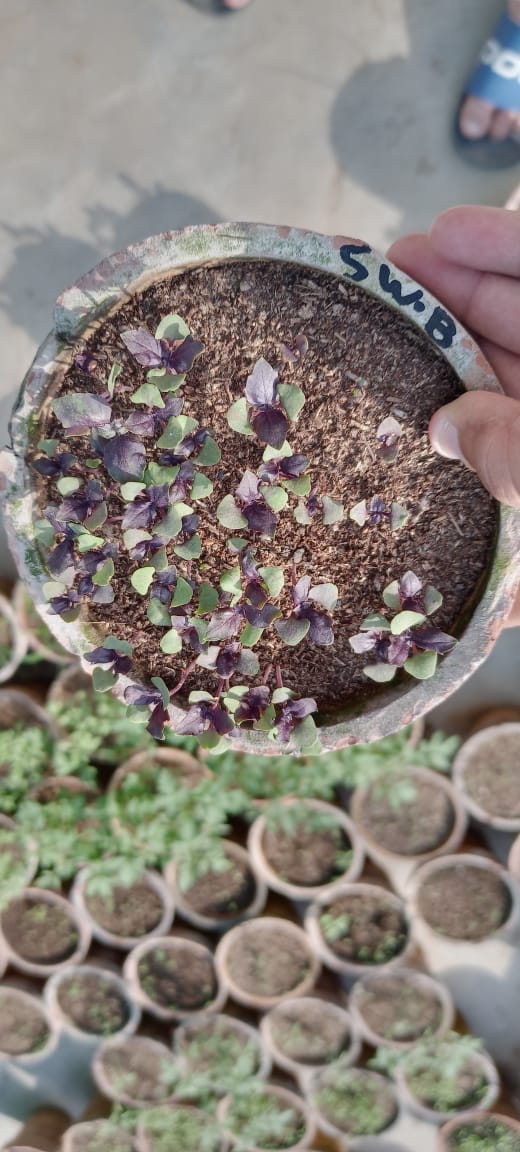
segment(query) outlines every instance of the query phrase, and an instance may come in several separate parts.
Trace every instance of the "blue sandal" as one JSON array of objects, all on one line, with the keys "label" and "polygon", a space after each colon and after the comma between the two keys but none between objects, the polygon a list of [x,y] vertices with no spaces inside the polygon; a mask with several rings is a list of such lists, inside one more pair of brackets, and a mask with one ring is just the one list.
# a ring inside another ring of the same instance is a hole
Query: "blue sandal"
[{"label": "blue sandal", "polygon": [[471,76],[459,105],[455,125],[455,142],[457,150],[468,162],[482,169],[497,169],[506,168],[520,163],[520,142],[511,136],[502,141],[496,141],[488,137],[476,140],[465,137],[460,131],[459,122],[460,109],[466,96],[473,95],[492,104],[495,108],[520,113],[520,26],[504,14],[499,21],[492,36],[483,47],[479,61]]}]

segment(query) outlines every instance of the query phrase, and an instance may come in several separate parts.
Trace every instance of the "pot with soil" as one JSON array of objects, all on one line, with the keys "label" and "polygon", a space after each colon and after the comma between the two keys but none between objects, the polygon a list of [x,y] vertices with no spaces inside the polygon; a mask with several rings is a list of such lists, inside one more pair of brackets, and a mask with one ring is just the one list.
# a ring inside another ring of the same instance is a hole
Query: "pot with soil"
[{"label": "pot with soil", "polygon": [[10,603],[4,596],[0,595],[0,683],[4,683],[13,677],[26,654],[27,646],[27,637],[25,631],[18,627],[16,616]]},{"label": "pot with soil", "polygon": [[187,935],[158,937],[139,943],[126,957],[123,970],[125,978],[129,983],[136,1001],[141,1007],[159,1019],[167,1021],[190,1019],[198,1014],[219,1011],[226,999],[226,990],[222,983],[211,951],[195,937]]},{"label": "pot with soil", "polygon": [[437,1152],[520,1152],[520,1122],[511,1117],[478,1111],[473,1114],[451,1120],[440,1129]]},{"label": "pot with soil", "polygon": [[340,974],[347,983],[352,982],[369,969],[375,967],[388,969],[405,962],[413,949],[406,909],[402,901],[390,891],[374,884],[359,883],[347,885],[316,901],[308,908],[305,919],[305,927],[316,953],[324,964]]},{"label": "pot with soil", "polygon": [[114,1152],[134,1152],[135,1147],[132,1131],[123,1131],[118,1124],[107,1119],[96,1119],[75,1124],[68,1128],[62,1138],[60,1152]]},{"label": "pot with soil", "polygon": [[88,925],[82,921],[69,901],[53,891],[28,887],[6,906],[0,914],[0,950],[2,943],[9,962],[19,971],[25,974],[45,979],[50,975],[72,965],[79,965],[88,951],[91,937]]},{"label": "pot with soil", "polygon": [[399,1114],[399,1105],[393,1085],[386,1077],[365,1069],[350,1067],[349,1063],[341,1057],[313,1075],[306,1086],[307,1098],[315,1113],[319,1127],[326,1135],[340,1142],[340,1147],[354,1151],[366,1147],[365,1141],[367,1137],[391,1134]]},{"label": "pot with soil", "polygon": [[357,1030],[366,1042],[376,1048],[383,1047],[399,1050],[406,1049],[415,1044],[425,1035],[441,1036],[452,1027],[455,1011],[451,995],[445,986],[424,973],[412,968],[400,968],[390,972],[373,972],[363,975],[352,989],[349,1001],[350,1011]]},{"label": "pot with soil", "polygon": [[311,1112],[302,1099],[293,1092],[273,1085],[264,1085],[251,1082],[224,1098],[219,1104],[217,1116],[232,1147],[237,1145],[246,1152],[260,1152],[272,1150],[285,1150],[291,1152],[308,1147],[316,1133],[316,1126]]},{"label": "pot with soil", "polygon": [[0,987],[0,1057],[5,1059],[16,1068],[32,1071],[35,1066],[51,1055],[57,1044],[57,1030],[54,1022],[39,998],[17,987],[5,984]]},{"label": "pot with soil", "polygon": [[139,1035],[108,1040],[99,1047],[94,1057],[92,1071],[95,1082],[99,1090],[108,1100],[129,1108],[147,1108],[170,1101],[175,1095],[180,1076],[179,1062],[173,1057],[170,1049],[164,1044],[147,1036]]},{"label": "pot with soil", "polygon": [[199,858],[197,865],[198,878],[193,882],[183,887],[176,862],[172,861],[166,866],[165,873],[166,882],[172,893],[178,913],[187,923],[200,930],[222,932],[242,920],[260,915],[267,899],[267,887],[251,866],[247,851],[239,845],[229,840],[223,840],[224,866],[216,868],[210,855],[205,865],[204,860]]},{"label": "pot with soil", "polygon": [[[499,386],[472,338],[430,295],[359,242],[267,226],[227,224],[162,234],[104,261],[58,299],[54,331],[39,351],[25,383],[12,420],[13,452],[3,454],[10,545],[38,609],[65,647],[96,665],[96,685],[123,693],[132,707],[152,707],[152,730],[170,722],[180,733],[219,735],[238,728],[237,745],[272,750],[267,730],[282,744],[309,748],[316,742],[310,717],[316,703],[323,748],[384,736],[423,714],[456,688],[483,659],[512,603],[518,578],[519,516],[495,504],[465,467],[443,461],[430,449],[426,427],[434,410],[466,388]],[[243,538],[263,571],[252,581],[244,573]],[[453,646],[440,628],[455,632],[461,641],[437,670],[437,658]],[[239,697],[225,685],[238,670]],[[440,588],[422,587],[423,571]],[[375,369],[373,331],[379,336]],[[257,642],[257,653],[239,650]]]},{"label": "pot with soil", "polygon": [[477,1109],[491,1109],[500,1095],[500,1083],[497,1070],[490,1056],[484,1051],[480,1040],[472,1036],[449,1033],[444,1037],[426,1038],[402,1056],[396,1067],[395,1074],[402,1103],[412,1114],[429,1123],[439,1125],[454,1117]]},{"label": "pot with soil", "polygon": [[309,799],[272,801],[250,827],[248,846],[254,866],[270,888],[297,902],[312,900],[319,894],[330,893],[339,884],[358,879],[363,867],[364,856],[357,832],[352,822],[337,808],[322,801]]},{"label": "pot with soil", "polygon": [[260,1022],[260,1030],[274,1063],[302,1083],[309,1074],[341,1056],[346,1066],[354,1064],[360,1056],[361,1042],[354,1028],[353,1021],[349,1013],[338,1005],[318,997],[287,998],[265,1015]]},{"label": "pot with soil", "polygon": [[216,1120],[203,1111],[189,1106],[176,1104],[149,1110],[138,1122],[137,1131],[136,1152],[221,1152],[222,1146],[220,1127]]},{"label": "pot with soil", "polygon": [[61,646],[36,610],[30,596],[22,582],[18,581],[14,587],[12,600],[17,629],[24,640],[24,647],[29,649],[41,660],[58,667],[70,664],[74,659],[73,655]]},{"label": "pot with soil", "polygon": [[196,788],[210,773],[206,766],[181,749],[153,746],[154,747],[135,754],[117,768],[110,782],[108,792],[113,804],[113,821],[115,833],[134,828],[136,823],[140,825],[143,819],[141,811],[135,816],[135,798],[139,795],[155,796],[159,794],[161,779],[161,773],[166,772],[183,788]]},{"label": "pot with soil", "polygon": [[314,953],[308,938],[300,927],[287,920],[275,917],[263,917],[240,924],[228,931],[220,940],[215,955],[217,967],[224,987],[235,1002],[258,1011],[263,1011],[274,1007],[288,996],[302,996],[311,991],[319,975],[320,961]]},{"label": "pot with soil", "polygon": [[128,885],[104,882],[100,892],[93,877],[89,885],[89,871],[88,867],[78,873],[71,891],[71,901],[88,923],[94,939],[107,946],[127,951],[144,939],[163,935],[169,931],[173,922],[175,909],[174,897],[158,872],[146,869],[140,878]]},{"label": "pot with soil", "polygon": [[467,825],[467,816],[464,806],[449,780],[426,768],[412,766],[399,771],[393,771],[357,788],[352,797],[350,809],[352,817],[370,855],[389,877],[394,888],[403,896],[412,871],[417,864],[440,855],[455,852],[463,841]]},{"label": "pot with soil", "polygon": [[410,911],[419,928],[425,925],[430,935],[454,942],[478,943],[498,935],[505,940],[514,939],[518,928],[519,914],[519,898],[516,884],[506,870],[489,858],[478,854],[462,853],[458,855],[443,857],[420,866],[412,878],[410,889]]},{"label": "pot with soil", "polygon": [[55,730],[47,713],[24,692],[10,689],[0,689],[0,814],[12,815],[31,788],[41,781],[51,762]]},{"label": "pot with soil", "polygon": [[128,988],[119,975],[109,969],[88,964],[55,973],[47,982],[44,991],[44,998],[48,1011],[56,1026],[77,1044],[90,1049],[96,1048],[102,1040],[112,1036],[125,1037],[133,1034],[140,1023],[140,1009],[133,1001]]},{"label": "pot with soil", "polygon": [[30,885],[37,871],[38,865],[38,855],[36,843],[28,836],[22,833],[16,826],[15,822],[9,818],[0,814],[0,908],[6,904],[25,887]]},{"label": "pot with soil", "polygon": [[455,758],[453,766],[453,778],[466,809],[475,820],[500,832],[520,833],[520,723],[504,723],[486,728],[471,736],[462,746]]},{"label": "pot with soil", "polygon": [[248,1080],[266,1080],[271,1073],[271,1056],[258,1030],[239,1019],[222,1013],[189,1022],[177,1028],[174,1035],[174,1050],[182,1063],[183,1075],[176,1092],[180,1099],[206,1105],[207,1101],[223,1097]]}]

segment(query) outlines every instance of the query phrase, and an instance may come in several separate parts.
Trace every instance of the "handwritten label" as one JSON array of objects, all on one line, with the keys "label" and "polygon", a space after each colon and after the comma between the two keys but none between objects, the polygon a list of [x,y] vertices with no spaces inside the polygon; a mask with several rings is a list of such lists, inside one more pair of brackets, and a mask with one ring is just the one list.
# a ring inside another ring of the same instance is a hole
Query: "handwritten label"
[{"label": "handwritten label", "polygon": [[[387,294],[400,307],[410,307],[417,314],[427,313],[428,308],[423,290],[419,288],[409,292],[401,281],[396,277],[388,264],[382,263],[379,268],[378,282],[383,294]],[[431,311],[430,315],[422,319],[421,323],[428,336],[441,348],[450,348],[457,330],[455,323],[447,311],[437,304]],[[369,245],[347,243],[341,246],[340,251],[341,258],[346,267],[344,274],[354,283],[360,283],[369,278],[370,273],[362,257],[372,251]]]}]

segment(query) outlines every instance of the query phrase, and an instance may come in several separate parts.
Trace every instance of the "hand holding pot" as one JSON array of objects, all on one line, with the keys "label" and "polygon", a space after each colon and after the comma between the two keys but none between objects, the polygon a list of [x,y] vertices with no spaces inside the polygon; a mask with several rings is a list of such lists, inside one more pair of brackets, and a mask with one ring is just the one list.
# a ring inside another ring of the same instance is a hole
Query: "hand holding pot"
[{"label": "hand holding pot", "polygon": [[[448,210],[436,218],[428,234],[413,234],[396,241],[388,255],[398,266],[422,283],[456,314],[474,334],[502,384],[504,397],[485,392],[466,393],[434,414],[430,424],[430,438],[433,446],[442,456],[464,462],[477,474],[486,488],[500,501],[520,509],[520,330],[518,324],[518,309],[520,302],[520,217],[517,213],[497,208],[465,206]],[[508,624],[520,624],[520,594]]]}]

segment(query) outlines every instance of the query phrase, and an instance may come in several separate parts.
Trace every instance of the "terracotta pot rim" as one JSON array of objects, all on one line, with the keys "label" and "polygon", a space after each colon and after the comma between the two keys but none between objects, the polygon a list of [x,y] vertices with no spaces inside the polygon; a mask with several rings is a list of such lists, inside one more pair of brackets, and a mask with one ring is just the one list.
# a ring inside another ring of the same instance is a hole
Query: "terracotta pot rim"
[{"label": "terracotta pot rim", "polygon": [[160,1107],[174,1101],[175,1093],[161,1100],[152,1102],[136,1098],[125,1092],[117,1093],[104,1069],[104,1056],[114,1048],[124,1048],[129,1040],[137,1040],[150,1051],[160,1053],[161,1057],[171,1056],[171,1052],[167,1045],[160,1041],[146,1035],[132,1035],[112,1037],[102,1042],[97,1049],[94,1055],[91,1067],[93,1077],[96,1085],[102,1094],[115,1103],[120,1103],[130,1108],[145,1109]]},{"label": "terracotta pot rim", "polygon": [[[398,1065],[395,1074],[398,1091],[403,1105],[417,1117],[438,1126],[453,1118],[460,1118],[475,1111],[474,1105],[467,1109],[462,1109],[456,1113],[438,1112],[421,1103],[409,1086],[403,1065]],[[472,1053],[472,1059],[482,1066],[488,1083],[488,1088],[481,1102],[483,1110],[491,1109],[500,1095],[501,1088],[499,1075],[496,1067],[490,1055],[486,1051],[478,1052]]]},{"label": "terracotta pot rim", "polygon": [[[260,224],[227,223],[159,234],[105,259],[58,298],[55,313],[55,328],[39,350],[25,380],[11,421],[13,450],[1,454],[7,498],[6,523],[10,546],[37,608],[58,640],[81,657],[91,648],[93,627],[65,624],[59,617],[48,615],[41,588],[48,577],[34,542],[32,480],[25,462],[30,413],[38,409],[54,374],[65,370],[73,341],[116,309],[132,293],[179,270],[220,261],[253,258],[275,260],[323,270],[342,278],[349,275],[369,293],[396,310],[426,336],[454,369],[466,388],[502,389],[472,338],[434,297],[367,246],[353,240],[354,251],[362,254],[361,273],[348,271],[350,238]],[[325,750],[361,740],[375,740],[396,731],[441,702],[465,680],[484,659],[512,605],[518,581],[517,557],[520,551],[520,515],[502,505],[496,554],[484,591],[454,652],[441,664],[433,680],[392,689],[364,704],[335,724],[324,725],[321,730]],[[412,302],[397,304],[392,294],[382,288],[381,267],[397,276],[399,283],[412,291]],[[277,752],[262,733],[242,733],[234,746],[255,752]],[[435,320],[440,310],[445,321],[450,321],[453,331],[450,341],[435,338]],[[120,696],[131,681],[121,677],[116,692]],[[174,724],[177,710],[172,707],[170,715]]]},{"label": "terracotta pot rim", "polygon": [[[313,1113],[306,1100],[294,1091],[274,1084],[266,1084],[262,1086],[270,1093],[277,1096],[287,1103],[287,1105],[301,1112],[304,1118],[306,1127],[304,1134],[300,1140],[288,1148],[285,1152],[296,1152],[309,1147],[309,1142],[316,1136],[316,1126]],[[217,1108],[217,1117],[220,1122],[225,1125],[227,1113],[234,1093],[230,1093],[221,1100]],[[225,1136],[233,1145],[236,1138],[231,1131],[225,1128]],[[257,1146],[249,1145],[247,1152],[263,1152]]]},{"label": "terracotta pot rim", "polygon": [[[514,879],[503,865],[489,856],[474,852],[461,852],[461,853],[441,856],[420,865],[411,876],[409,887],[409,894],[407,902],[411,919],[425,924],[430,932],[439,939],[452,944],[462,943],[475,945],[509,932],[520,918],[520,890],[517,890]],[[467,865],[491,872],[501,880],[508,890],[511,900],[510,914],[501,926],[480,941],[469,941],[463,938],[448,936],[438,931],[426,921],[420,909],[419,902],[421,883],[435,872],[456,867],[462,865]]]},{"label": "terracotta pot rim", "polygon": [[265,1044],[271,1053],[273,1061],[276,1065],[295,1077],[303,1088],[310,1075],[324,1067],[324,1062],[316,1064],[309,1064],[301,1062],[287,1055],[277,1045],[273,1037],[272,1024],[275,1016],[279,1009],[283,1009],[288,1007],[301,1008],[304,1014],[306,1005],[320,1003],[325,1004],[343,1019],[350,1032],[350,1043],[348,1048],[341,1052],[341,1058],[354,1066],[360,1056],[362,1045],[362,1040],[350,1011],[340,1005],[324,999],[318,996],[290,996],[282,1001],[263,1016],[260,1021],[259,1028]]},{"label": "terracotta pot rim", "polygon": [[424,853],[408,855],[394,852],[384,847],[372,834],[369,826],[362,822],[362,812],[363,803],[371,784],[358,785],[352,795],[350,805],[351,815],[360,836],[365,840],[369,853],[372,846],[380,856],[385,856],[390,861],[403,861],[412,866],[454,851],[462,843],[467,829],[468,817],[463,802],[449,779],[442,776],[431,769],[417,765],[404,765],[402,774],[417,777],[439,788],[449,799],[453,807],[454,819],[453,827],[446,840],[436,847]]},{"label": "terracotta pot rim", "polygon": [[108,1118],[102,1118],[86,1121],[81,1121],[74,1123],[67,1129],[62,1137],[62,1142],[60,1146],[60,1152],[75,1152],[74,1146],[76,1134],[98,1125],[108,1123]]},{"label": "terracotta pot rim", "polygon": [[0,988],[0,1001],[11,993],[20,999],[25,1003],[29,1002],[36,1012],[40,1014],[48,1030],[48,1039],[44,1046],[36,1052],[21,1053],[16,1055],[0,1052],[0,1060],[5,1060],[9,1063],[13,1062],[14,1066],[28,1070],[34,1065],[47,1058],[55,1051],[58,1043],[59,1035],[55,1020],[52,1017],[42,997],[14,985],[3,984]]},{"label": "terracotta pot rim", "polygon": [[11,680],[22,661],[26,653],[28,645],[27,636],[24,630],[18,626],[15,611],[7,598],[0,594],[0,616],[3,616],[7,623],[10,635],[10,642],[11,654],[9,659],[0,671],[0,685]]},{"label": "terracotta pot rim", "polygon": [[3,948],[7,960],[18,971],[23,974],[46,978],[81,963],[88,951],[91,940],[91,935],[87,924],[81,918],[70,901],[58,893],[48,889],[28,886],[22,889],[14,899],[19,900],[29,897],[40,900],[44,903],[57,905],[67,912],[78,933],[78,943],[74,952],[64,959],[53,964],[44,964],[25,960],[8,941],[2,930],[0,917],[0,955]]},{"label": "terracotta pot rim", "polygon": [[507,832],[520,833],[520,816],[511,818],[494,815],[482,807],[470,794],[467,790],[465,782],[465,772],[471,764],[474,752],[480,745],[484,745],[492,739],[495,745],[499,744],[502,736],[513,733],[517,734],[520,748],[520,721],[518,722],[508,722],[494,726],[489,726],[476,732],[465,740],[455,757],[452,768],[452,775],[454,784],[469,814],[480,822],[498,830]]},{"label": "terracotta pot rim", "polygon": [[266,818],[262,813],[255,819],[249,830],[248,839],[248,849],[255,869],[263,878],[268,887],[294,901],[313,901],[318,895],[331,893],[344,883],[356,881],[362,873],[364,862],[364,853],[358,830],[353,820],[340,808],[321,800],[310,798],[283,797],[277,802],[286,807],[305,806],[331,815],[349,838],[352,849],[352,862],[348,870],[336,879],[317,886],[302,886],[283,880],[270,864],[264,852],[262,841],[266,826]]},{"label": "terracotta pot rim", "polygon": [[120,936],[101,926],[90,912],[85,896],[85,889],[89,874],[89,867],[85,866],[77,873],[70,894],[71,901],[81,915],[89,924],[93,939],[97,940],[102,944],[122,950],[130,950],[142,941],[166,934],[172,926],[175,914],[175,905],[174,896],[158,871],[144,868],[141,879],[146,881],[151,889],[161,898],[163,906],[163,913],[155,928],[143,936],[137,937],[126,937]]},{"label": "terracotta pot rim", "polygon": [[246,864],[253,877],[255,884],[255,895],[249,906],[244,910],[228,917],[210,917],[197,912],[191,907],[177,881],[177,866],[175,860],[171,860],[163,869],[164,879],[167,887],[171,890],[177,912],[189,924],[195,928],[204,931],[225,932],[229,928],[245,920],[259,916],[263,910],[267,899],[267,887],[263,878],[258,872],[247,850],[237,843],[223,837],[221,842],[230,854],[241,863]]},{"label": "terracotta pot rim", "polygon": [[398,1051],[405,1051],[415,1046],[418,1040],[406,1041],[392,1040],[378,1034],[366,1023],[360,1003],[365,986],[388,978],[389,975],[408,979],[416,985],[434,992],[438,997],[442,1012],[441,1024],[432,1036],[440,1037],[452,1027],[455,1017],[455,1007],[448,987],[439,980],[427,973],[411,967],[397,967],[390,974],[386,970],[367,972],[353,985],[349,1000],[349,1010],[355,1025],[365,1041],[376,1048],[385,1047]]},{"label": "terracotta pot rim", "polygon": [[[304,922],[305,930],[312,942],[314,948],[324,964],[335,971],[348,977],[356,977],[369,971],[386,972],[403,965],[406,959],[415,949],[410,917],[405,903],[397,894],[381,885],[363,882],[354,882],[335,889],[331,895],[316,899],[306,910]],[[364,895],[372,894],[374,890],[387,898],[389,903],[401,911],[406,921],[408,930],[408,939],[401,952],[390,960],[378,965],[370,965],[341,959],[327,943],[322,934],[319,922],[320,913],[330,899],[357,893]]]},{"label": "terracotta pot rim", "polygon": [[448,1152],[448,1140],[451,1135],[456,1132],[459,1127],[472,1121],[480,1121],[487,1118],[492,1119],[506,1126],[515,1133],[520,1134],[520,1120],[510,1116],[506,1116],[494,1111],[488,1111],[474,1110],[463,1115],[455,1117],[445,1123],[439,1131],[439,1148],[438,1152]]},{"label": "terracotta pot rim", "polygon": [[319,1126],[326,1135],[350,1141],[354,1148],[357,1141],[384,1139],[386,1134],[396,1125],[400,1114],[400,1103],[399,1096],[394,1083],[382,1074],[366,1068],[351,1068],[353,1072],[377,1081],[392,1093],[395,1103],[395,1112],[387,1127],[377,1132],[365,1135],[351,1134],[339,1128],[319,1111],[318,1105],[314,1103],[314,1093],[320,1077],[331,1065],[313,1074],[308,1080],[306,1086],[306,1096],[317,1116]]},{"label": "terracotta pot rim", "polygon": [[141,1017],[141,1009],[132,997],[130,988],[118,973],[110,969],[90,963],[76,965],[72,968],[59,971],[50,976],[45,985],[43,999],[50,1018],[54,1021],[56,1029],[67,1033],[88,1046],[99,1045],[104,1039],[103,1034],[87,1032],[77,1026],[68,1016],[59,1004],[59,989],[64,980],[70,976],[74,979],[82,975],[93,975],[105,978],[118,990],[128,1007],[129,1017],[124,1026],[111,1036],[115,1038],[123,1039],[133,1035],[139,1025]]},{"label": "terracotta pot rim", "polygon": [[[319,974],[321,964],[304,929],[291,921],[279,917],[263,916],[240,923],[232,928],[220,939],[215,952],[215,961],[222,983],[229,995],[236,1003],[262,1011],[272,1008],[289,996],[294,997],[303,996],[313,988]],[[237,941],[254,932],[264,932],[275,928],[279,931],[284,931],[293,937],[308,956],[310,970],[298,986],[286,993],[266,997],[247,992],[231,977],[228,967],[229,953]]]},{"label": "terracotta pot rim", "polygon": [[[221,980],[215,957],[207,945],[187,935],[185,936],[156,936],[137,945],[127,954],[123,966],[123,978],[128,981],[136,1002],[143,1009],[162,1021],[181,1021],[219,1012],[227,998],[227,991]],[[148,997],[141,985],[138,974],[138,964],[146,953],[158,947],[168,950],[174,950],[182,944],[191,946],[199,954],[203,952],[210,957],[214,966],[217,988],[214,1000],[199,1010],[183,1010],[179,1008],[165,1008]]]}]

